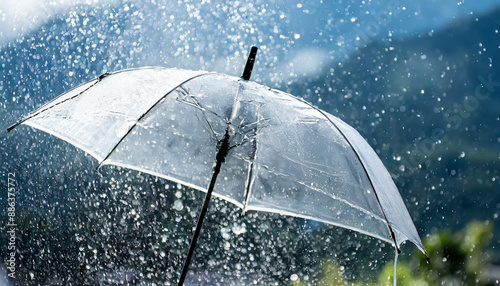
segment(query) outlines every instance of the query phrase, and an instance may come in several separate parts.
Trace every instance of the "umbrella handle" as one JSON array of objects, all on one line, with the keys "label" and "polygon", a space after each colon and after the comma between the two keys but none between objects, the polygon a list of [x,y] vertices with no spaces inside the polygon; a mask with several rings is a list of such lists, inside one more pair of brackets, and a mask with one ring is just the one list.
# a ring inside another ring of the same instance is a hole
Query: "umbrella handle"
[{"label": "umbrella handle", "polygon": [[211,180],[209,187],[207,191],[202,209],[198,219],[197,225],[194,233],[191,240],[189,250],[184,263],[180,278],[179,277],[178,286],[182,286],[187,275],[188,270],[196,245],[198,237],[200,233],[204,218],[208,209],[209,204],[210,200],[216,181],[218,175],[220,171],[222,163],[225,162],[225,159],[230,149],[230,143],[229,126],[223,138],[219,143],[218,152],[216,156],[216,163]]}]

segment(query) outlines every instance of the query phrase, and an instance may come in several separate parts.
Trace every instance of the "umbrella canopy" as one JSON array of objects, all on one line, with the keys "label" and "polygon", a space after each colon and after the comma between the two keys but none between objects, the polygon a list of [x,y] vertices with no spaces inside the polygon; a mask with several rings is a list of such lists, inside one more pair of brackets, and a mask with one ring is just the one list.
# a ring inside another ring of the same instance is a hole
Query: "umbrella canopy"
[{"label": "umbrella canopy", "polygon": [[[58,137],[84,150],[97,159],[101,165],[112,164],[151,174],[203,191],[211,185],[214,195],[241,207],[245,211],[266,211],[310,219],[354,230],[394,244],[396,248],[405,240],[409,240],[425,253],[421,240],[401,197],[389,173],[374,151],[357,131],[336,117],[297,97],[243,79],[222,74],[155,67],[147,67],[120,71],[100,76],[69,91],[43,106],[8,129],[23,123]],[[214,162],[219,162],[218,181],[214,179]]]}]

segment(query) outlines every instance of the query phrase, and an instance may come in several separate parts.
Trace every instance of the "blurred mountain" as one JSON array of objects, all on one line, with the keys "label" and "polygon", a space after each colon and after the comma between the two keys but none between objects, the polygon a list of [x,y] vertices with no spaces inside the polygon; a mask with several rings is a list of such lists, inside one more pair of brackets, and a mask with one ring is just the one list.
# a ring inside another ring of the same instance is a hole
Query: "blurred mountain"
[{"label": "blurred mountain", "polygon": [[342,62],[325,69],[323,74],[302,84],[294,84],[289,91],[295,94],[305,94],[308,99],[343,119],[357,129],[377,151],[393,176],[412,213],[421,233],[429,233],[432,229],[450,227],[458,229],[472,219],[495,221],[498,230],[498,210],[500,206],[500,114],[499,110],[500,102],[500,9],[471,20],[455,22],[441,31],[433,31],[411,38],[393,38],[383,42],[373,42],[351,54]]}]

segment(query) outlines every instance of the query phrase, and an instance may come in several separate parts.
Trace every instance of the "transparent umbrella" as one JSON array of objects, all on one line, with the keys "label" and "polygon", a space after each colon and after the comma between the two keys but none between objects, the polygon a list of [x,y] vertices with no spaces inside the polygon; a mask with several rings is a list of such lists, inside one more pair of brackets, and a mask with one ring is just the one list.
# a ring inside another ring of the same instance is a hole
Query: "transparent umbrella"
[{"label": "transparent umbrella", "polygon": [[183,283],[212,194],[239,206],[244,211],[266,211],[310,219],[354,230],[392,243],[398,252],[401,243],[409,239],[425,254],[421,240],[402,199],[390,175],[374,151],[357,131],[336,117],[297,97],[249,81],[257,49],[253,47],[241,78],[215,73],[151,67],[124,70],[100,76],[61,95],[10,127],[9,131],[23,123],[58,137],[87,152],[98,160],[100,165],[111,164],[155,175],[207,193],[179,283]]}]

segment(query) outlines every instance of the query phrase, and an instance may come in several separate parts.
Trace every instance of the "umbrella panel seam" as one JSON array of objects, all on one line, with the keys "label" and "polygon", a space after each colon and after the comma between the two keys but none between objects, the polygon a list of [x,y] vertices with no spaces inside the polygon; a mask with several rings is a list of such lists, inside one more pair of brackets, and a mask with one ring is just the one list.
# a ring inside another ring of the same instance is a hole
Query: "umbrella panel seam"
[{"label": "umbrella panel seam", "polygon": [[104,158],[100,163],[99,161],[99,165],[98,167],[102,165],[104,161],[106,161],[123,141],[141,121],[144,118],[148,115],[150,111],[151,111],[170,94],[179,87],[188,82],[196,78],[210,74],[211,73],[204,73],[202,74],[196,75],[189,78],[177,85],[167,92],[152,105],[147,111],[143,113],[129,129],[127,133],[123,136],[122,136],[111,150]]},{"label": "umbrella panel seam", "polygon": [[[379,198],[377,192],[374,187],[373,183],[363,162],[360,156],[357,151],[349,140],[346,136],[334,122],[328,118],[324,112],[310,103],[298,97],[287,94],[284,95],[297,99],[301,102],[309,106],[315,110],[319,113],[330,123],[334,130],[338,131],[348,143],[363,168],[373,190],[381,210],[383,214],[392,237],[396,248],[399,252],[398,244],[393,232],[391,222],[388,220]],[[272,90],[281,94],[281,92]]]}]

